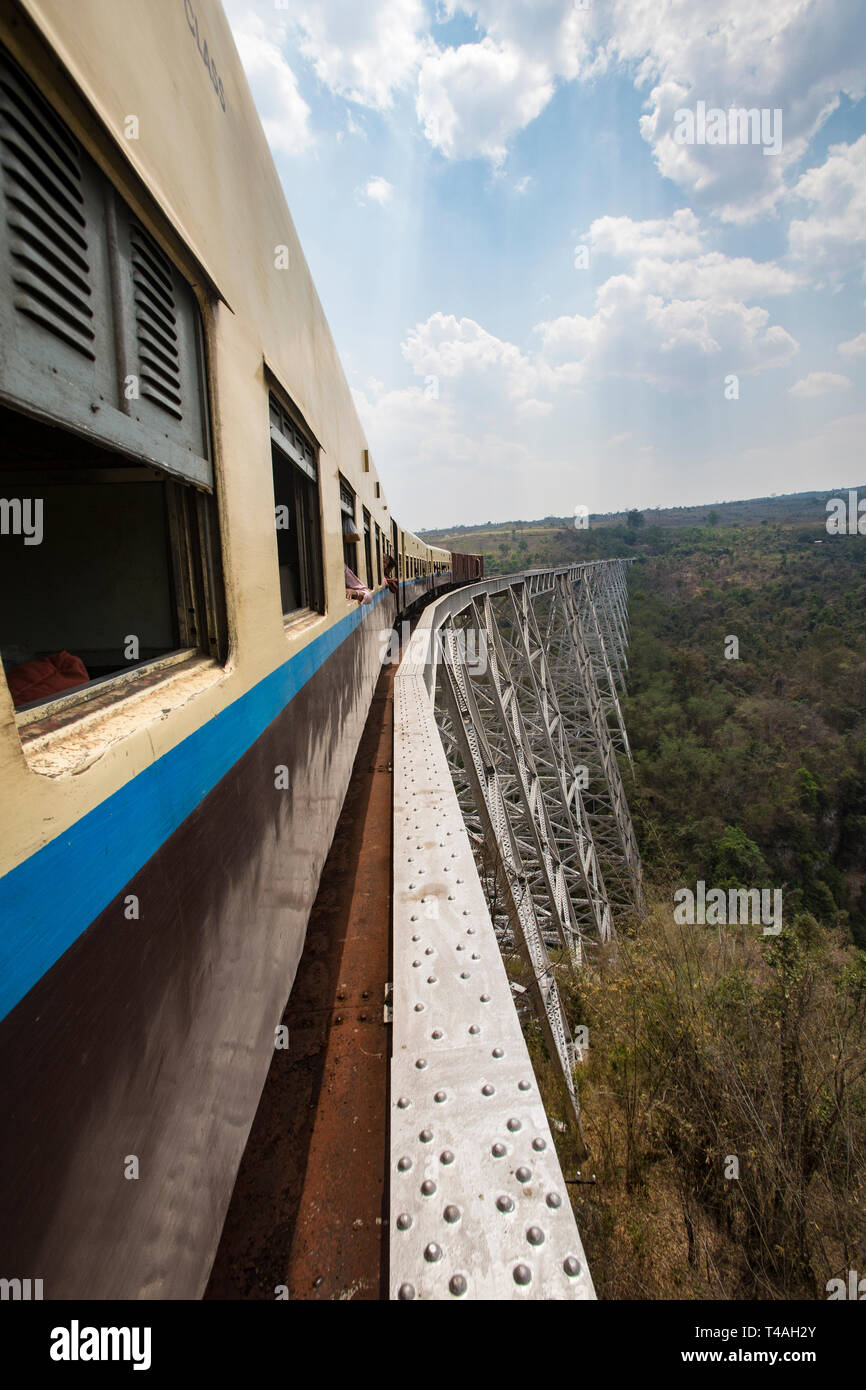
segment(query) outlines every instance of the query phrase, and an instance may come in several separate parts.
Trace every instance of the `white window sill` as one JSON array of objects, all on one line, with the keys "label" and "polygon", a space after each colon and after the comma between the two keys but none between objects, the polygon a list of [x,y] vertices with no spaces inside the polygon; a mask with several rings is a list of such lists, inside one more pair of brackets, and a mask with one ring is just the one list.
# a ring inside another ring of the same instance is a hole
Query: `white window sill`
[{"label": "white window sill", "polygon": [[164,718],[225,678],[227,670],[216,661],[193,652],[178,652],[131,672],[99,682],[16,715],[24,756],[31,770],[43,776],[58,777],[80,774],[114,745]]}]

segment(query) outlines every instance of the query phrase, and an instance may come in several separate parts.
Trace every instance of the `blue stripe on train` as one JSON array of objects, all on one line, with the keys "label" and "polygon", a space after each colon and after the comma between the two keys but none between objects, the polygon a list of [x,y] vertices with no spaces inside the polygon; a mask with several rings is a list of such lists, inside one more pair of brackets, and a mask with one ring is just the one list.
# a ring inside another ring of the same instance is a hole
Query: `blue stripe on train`
[{"label": "blue stripe on train", "polygon": [[[332,627],[69,828],[0,879],[0,1018],[5,1016],[85,930],[214,787],[357,626],[371,614],[359,608]],[[384,589],[374,597],[376,605],[387,593]]]}]

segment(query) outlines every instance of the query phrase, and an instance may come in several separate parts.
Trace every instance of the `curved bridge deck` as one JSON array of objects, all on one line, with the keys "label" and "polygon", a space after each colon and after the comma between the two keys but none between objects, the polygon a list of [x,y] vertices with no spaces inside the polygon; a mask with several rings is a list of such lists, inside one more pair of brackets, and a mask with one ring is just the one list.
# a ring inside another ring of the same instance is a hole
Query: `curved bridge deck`
[{"label": "curved bridge deck", "polygon": [[593,1298],[594,1291],[563,1178],[425,683],[423,666],[409,651],[395,681],[394,846],[394,1019],[391,1079],[390,1280],[392,1298]]},{"label": "curved bridge deck", "polygon": [[[625,561],[610,561],[484,581],[450,593],[423,613],[395,679],[393,870],[394,1027],[391,1072],[390,1287],[393,1298],[595,1298],[594,1290],[503,960],[502,947],[525,965],[529,995],[561,1083],[566,1115],[581,1134],[573,1071],[581,1050],[569,1035],[553,964],[579,964],[587,936],[610,937],[615,909],[640,906],[640,865],[615,753],[629,751],[617,694],[626,665]],[[492,918],[477,867],[484,850],[498,872],[498,921]]]},{"label": "curved bridge deck", "polygon": [[[497,1299],[595,1299],[594,1288],[514,997],[533,1007],[559,1088],[564,1119],[582,1145],[574,1070],[582,1055],[561,1006],[556,974],[578,968],[590,941],[608,939],[621,912],[641,910],[640,865],[616,755],[629,755],[618,695],[626,672],[626,561],[608,561],[487,580],[455,590],[426,607],[410,639],[406,626],[400,668],[384,667],[310,925],[305,952],[286,1014],[295,1056],[271,1069],[235,1191],[209,1290],[212,1297],[272,1296],[285,1283],[291,1298]],[[387,979],[392,980],[390,1072],[382,1002]]]}]

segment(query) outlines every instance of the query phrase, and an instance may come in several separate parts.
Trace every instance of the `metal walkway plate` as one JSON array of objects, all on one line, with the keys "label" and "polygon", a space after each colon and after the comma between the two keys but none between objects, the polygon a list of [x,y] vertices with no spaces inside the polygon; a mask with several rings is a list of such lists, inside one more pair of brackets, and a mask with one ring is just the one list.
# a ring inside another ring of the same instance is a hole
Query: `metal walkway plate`
[{"label": "metal walkway plate", "polygon": [[425,681],[424,644],[407,652],[395,682],[394,779],[394,951],[393,1050],[391,1079],[390,1288],[394,1299],[594,1299],[595,1293],[448,766]]}]

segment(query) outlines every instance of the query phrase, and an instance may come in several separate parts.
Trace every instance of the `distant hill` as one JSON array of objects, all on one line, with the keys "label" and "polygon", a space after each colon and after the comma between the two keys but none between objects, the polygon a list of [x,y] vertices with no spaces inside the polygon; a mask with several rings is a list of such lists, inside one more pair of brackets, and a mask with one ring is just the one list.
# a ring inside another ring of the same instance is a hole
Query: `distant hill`
[{"label": "distant hill", "polygon": [[681,529],[709,526],[721,528],[779,525],[786,527],[814,527],[820,537],[826,517],[826,501],[832,497],[846,497],[851,484],[830,489],[682,507],[638,509],[644,521],[637,527],[627,526],[628,511],[590,514],[588,529],[576,529],[574,516],[452,526],[418,532],[429,543],[461,551],[486,555],[488,572],[503,573],[538,566],[568,563],[576,559],[623,552],[624,541],[630,546],[649,542],[655,529]]},{"label": "distant hill", "polygon": [[[758,525],[764,521],[788,524],[815,520],[816,514],[822,514],[828,498],[846,496],[856,484],[841,485],[836,488],[828,488],[826,492],[787,492],[765,498],[747,498],[738,502],[709,502],[695,507],[646,507],[641,513],[647,525],[705,525],[713,512],[718,525]],[[550,516],[534,521],[483,521],[468,525],[451,525],[417,533],[432,543],[442,543],[443,539],[477,534],[487,538],[494,531],[511,531],[515,527],[522,532],[551,531],[563,526],[574,527],[574,516],[560,517]],[[593,527],[608,527],[612,525],[625,525],[628,509],[623,512],[589,512],[589,524]]]},{"label": "distant hill", "polygon": [[[822,491],[813,491],[677,507],[643,509],[642,513],[648,526],[682,527],[706,524],[711,513],[716,513],[718,525],[759,524],[764,520],[780,523],[795,523],[815,520],[816,512],[823,512],[827,499],[845,495],[858,485],[848,484]],[[552,515],[538,520],[477,523],[425,530],[417,533],[432,542],[440,543],[442,538],[476,533],[486,535],[498,531],[509,531],[515,527],[525,531],[547,530],[565,525],[574,526],[574,516],[557,517]],[[590,526],[617,526],[626,524],[627,510],[605,513],[589,513]]]}]

